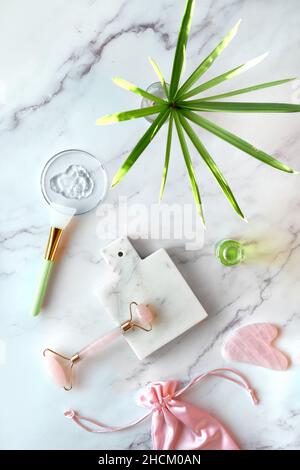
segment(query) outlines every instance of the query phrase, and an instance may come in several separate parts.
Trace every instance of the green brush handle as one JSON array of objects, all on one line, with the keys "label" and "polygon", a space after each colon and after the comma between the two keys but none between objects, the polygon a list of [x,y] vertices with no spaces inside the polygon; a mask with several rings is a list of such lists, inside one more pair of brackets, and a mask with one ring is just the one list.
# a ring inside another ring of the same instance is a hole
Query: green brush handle
[{"label": "green brush handle", "polygon": [[33,303],[31,312],[34,317],[38,315],[40,312],[43,302],[52,270],[54,263],[54,261],[48,260],[44,260],[41,273],[40,274],[39,282],[38,285],[38,289]]}]

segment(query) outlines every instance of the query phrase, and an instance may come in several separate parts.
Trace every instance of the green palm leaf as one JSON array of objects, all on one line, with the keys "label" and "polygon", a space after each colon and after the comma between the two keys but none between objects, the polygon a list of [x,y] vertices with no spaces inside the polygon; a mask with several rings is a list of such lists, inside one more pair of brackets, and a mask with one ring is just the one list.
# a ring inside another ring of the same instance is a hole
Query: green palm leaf
[{"label": "green palm leaf", "polygon": [[277,160],[264,152],[256,148],[246,141],[228,131],[212,122],[202,117],[191,111],[182,108],[183,115],[193,122],[236,147],[252,156],[257,159],[273,167],[286,172],[291,173],[295,173],[295,171],[286,165]]},{"label": "green palm leaf", "polygon": [[167,86],[163,75],[160,68],[153,58],[149,58],[149,61],[158,77],[164,89],[166,97],[168,98],[169,94],[169,91]]},{"label": "green palm leaf", "polygon": [[112,79],[115,84],[124,89],[127,90],[131,91],[149,100],[156,102],[160,104],[166,104],[166,101],[161,98],[157,97],[157,96],[146,91],[127,81],[121,78],[116,77]]},{"label": "green palm leaf", "polygon": [[205,147],[195,132],[184,117],[179,114],[181,123],[184,129],[192,142],[207,165],[213,174],[231,205],[241,218],[245,219],[244,215],[241,210],[227,182],[218,167]]},{"label": "green palm leaf", "polygon": [[195,95],[217,85],[242,73],[253,67],[262,61],[269,53],[265,53],[253,59],[218,76],[213,78],[210,80],[202,84],[186,93],[181,96],[181,100],[185,100],[190,97]]},{"label": "green palm leaf", "polygon": [[241,112],[245,113],[254,112],[278,113],[299,112],[300,110],[300,105],[296,104],[282,103],[271,103],[239,102],[208,102],[200,100],[190,100],[192,101],[179,102],[178,105],[180,108],[184,108],[206,112]]},{"label": "green palm leaf", "polygon": [[124,163],[118,171],[114,177],[111,185],[112,187],[119,183],[121,180],[133,165],[157,133],[167,119],[170,112],[168,108],[163,110],[157,117],[136,145]]},{"label": "green palm leaf", "polygon": [[195,172],[193,166],[188,148],[177,112],[175,110],[174,114],[175,122],[178,136],[181,146],[185,162],[187,168],[191,186],[195,201],[198,213],[199,213],[204,226],[205,224],[204,217],[202,207],[201,198],[197,182],[196,183]]},{"label": "green palm leaf", "polygon": [[154,105],[154,106],[143,108],[136,109],[112,114],[106,115],[96,121],[96,125],[105,125],[114,123],[122,121],[134,119],[143,117],[148,116],[153,114],[157,114],[167,109],[167,105]]},{"label": "green palm leaf", "polygon": [[173,124],[173,114],[172,110],[170,116],[169,120],[168,131],[167,139],[166,150],[165,158],[163,175],[161,183],[159,199],[161,201],[162,199],[165,186],[167,177],[169,164],[170,156],[171,144],[172,140]]},{"label": "green palm leaf", "polygon": [[190,89],[193,84],[209,69],[216,59],[229,44],[236,34],[240,25],[241,21],[240,19],[231,30],[227,34],[217,46],[203,61],[191,75],[181,87],[178,91],[177,95],[178,99],[181,99],[185,92]]},{"label": "green palm leaf", "polygon": [[271,87],[277,86],[294,80],[297,78],[296,77],[274,81],[262,83],[257,85],[247,87],[216,95],[205,97],[201,99],[205,101],[210,101],[225,98],[258,90],[266,88]]},{"label": "green palm leaf", "polygon": [[233,39],[237,32],[240,24],[239,20],[235,25],[180,87],[181,75],[185,64],[186,48],[195,0],[186,0],[185,9],[176,46],[171,76],[168,86],[161,71],[155,60],[148,58],[164,90],[165,95],[157,96],[123,79],[115,78],[114,82],[119,86],[151,101],[155,105],[142,108],[134,109],[104,116],[96,121],[98,125],[107,124],[154,115],[155,120],[138,142],[112,180],[112,187],[120,182],[152,140],[169,117],[168,129],[163,172],[160,189],[160,200],[162,199],[168,174],[174,124],[174,120],[197,209],[204,224],[204,219],[200,193],[196,179],[187,141],[190,140],[214,176],[230,203],[238,214],[243,218],[243,214],[226,180],[206,148],[188,121],[191,121],[251,156],[279,170],[296,174],[294,170],[263,151],[256,148],[246,141],[193,111],[212,112],[300,112],[300,105],[284,103],[267,103],[219,101],[225,98],[283,84],[293,80],[293,78],[267,82],[209,96],[190,100],[188,99],[244,72],[257,64],[265,58],[267,54],[262,55],[209,80],[199,84],[199,80]]},{"label": "green palm leaf", "polygon": [[169,99],[173,100],[177,92],[180,78],[183,66],[185,61],[186,49],[186,45],[190,29],[193,10],[195,0],[187,0],[184,14],[177,42],[173,65],[171,77]]}]

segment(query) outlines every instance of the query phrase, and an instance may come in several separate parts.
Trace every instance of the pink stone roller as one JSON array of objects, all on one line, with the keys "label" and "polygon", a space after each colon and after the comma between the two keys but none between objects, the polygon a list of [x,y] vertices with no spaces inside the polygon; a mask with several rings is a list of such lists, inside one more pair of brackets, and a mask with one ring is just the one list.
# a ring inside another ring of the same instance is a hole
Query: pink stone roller
[{"label": "pink stone roller", "polygon": [[[82,349],[71,357],[64,356],[49,348],[45,349],[43,353],[48,371],[56,385],[63,388],[67,391],[72,390],[72,370],[75,363],[92,355],[100,351],[119,337],[129,330],[135,327],[139,328],[147,332],[152,330],[153,314],[147,305],[131,302],[129,309],[131,317],[120,325]],[[137,321],[133,320],[133,306],[134,308],[134,316]]]}]

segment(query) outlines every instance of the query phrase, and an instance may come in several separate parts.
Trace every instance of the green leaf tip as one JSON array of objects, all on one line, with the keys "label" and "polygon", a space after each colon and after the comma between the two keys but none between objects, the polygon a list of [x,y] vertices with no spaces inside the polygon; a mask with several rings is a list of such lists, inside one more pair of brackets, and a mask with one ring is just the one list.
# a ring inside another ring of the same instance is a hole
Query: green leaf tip
[{"label": "green leaf tip", "polygon": [[261,54],[250,60],[244,65],[245,70],[247,70],[252,67],[258,64],[264,60],[269,54],[269,51],[264,52],[266,53]]},{"label": "green leaf tip", "polygon": [[253,145],[241,138],[221,127],[211,121],[206,119],[191,111],[184,109],[182,111],[183,115],[196,124],[241,150],[255,158],[279,170],[289,173],[294,173],[294,170],[278,160],[263,151],[256,148]]},{"label": "green leaf tip", "polygon": [[199,154],[206,164],[217,181],[220,187],[233,208],[240,217],[244,220],[244,215],[238,204],[232,191],[223,175],[213,159],[200,139],[188,122],[183,116],[179,115],[180,120],[183,128]]},{"label": "green leaf tip", "polygon": [[195,88],[180,96],[180,100],[185,100],[208,89],[216,86],[223,82],[232,78],[248,70],[256,65],[266,58],[268,54],[268,52],[260,55],[250,60],[245,63],[234,68],[216,77],[214,77],[208,81],[203,83]]},{"label": "green leaf tip", "polygon": [[106,115],[96,121],[96,125],[105,125],[128,120],[140,118],[159,113],[167,108],[167,103],[163,104],[155,105],[148,107],[135,109],[127,111]]},{"label": "green leaf tip", "polygon": [[238,89],[223,93],[215,95],[209,96],[203,98],[199,98],[199,100],[204,101],[213,101],[218,99],[222,99],[234,96],[251,92],[267,88],[281,85],[294,80],[297,78],[286,78],[288,79],[283,79],[274,81],[261,83],[256,85],[249,86],[245,88]]},{"label": "green leaf tip", "polygon": [[239,26],[241,22],[241,18],[226,35],[210,54],[206,57],[194,71],[181,87],[178,91],[177,95],[178,99],[182,99],[182,98],[195,82],[198,81],[201,76],[211,67],[214,62],[222,52],[230,43],[235,36],[238,30]]},{"label": "green leaf tip", "polygon": [[160,68],[156,62],[153,58],[149,57],[148,59],[155,72],[159,79],[164,89],[165,94],[168,100],[169,96],[169,92],[168,87],[166,83],[165,79],[162,73]]},{"label": "green leaf tip", "polygon": [[152,102],[154,102],[160,104],[166,104],[167,102],[161,98],[147,91],[142,89],[134,84],[131,83],[126,80],[123,79],[118,77],[116,77],[112,79],[115,84],[124,89],[135,93],[147,99]]},{"label": "green leaf tip", "polygon": [[110,188],[111,189],[112,189],[118,184],[121,179],[119,175],[117,174],[116,173],[111,183]]},{"label": "green leaf tip", "polygon": [[114,83],[118,84],[118,81],[121,79],[118,77],[113,77],[112,80]]}]

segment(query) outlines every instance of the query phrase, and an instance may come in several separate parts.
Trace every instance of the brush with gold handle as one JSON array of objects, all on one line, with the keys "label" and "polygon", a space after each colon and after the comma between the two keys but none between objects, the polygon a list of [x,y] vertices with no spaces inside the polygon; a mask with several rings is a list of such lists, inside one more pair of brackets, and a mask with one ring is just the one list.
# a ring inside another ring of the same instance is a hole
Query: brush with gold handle
[{"label": "brush with gold handle", "polygon": [[53,267],[58,247],[64,230],[71,220],[77,210],[71,207],[67,207],[52,203],[50,207],[50,215],[51,225],[47,244],[45,252],[43,264],[38,283],[38,285],[31,311],[32,316],[36,317],[40,313]]}]

